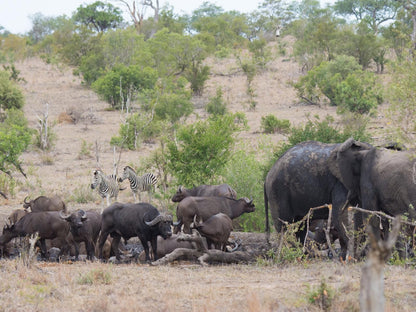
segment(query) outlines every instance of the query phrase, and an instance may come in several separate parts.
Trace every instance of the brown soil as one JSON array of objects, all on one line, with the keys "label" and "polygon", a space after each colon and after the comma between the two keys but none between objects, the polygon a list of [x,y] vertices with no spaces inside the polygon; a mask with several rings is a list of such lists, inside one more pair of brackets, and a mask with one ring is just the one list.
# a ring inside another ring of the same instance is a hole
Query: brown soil
[{"label": "brown soil", "polygon": [[[0,310],[9,311],[250,311],[320,311],[319,305],[308,302],[312,293],[324,280],[334,296],[331,311],[359,311],[360,264],[343,264],[318,260],[285,266],[247,265],[235,265],[202,267],[196,264],[182,263],[159,267],[135,264],[127,265],[115,265],[95,263],[37,263],[30,270],[17,260],[0,262],[1,277]],[[67,199],[78,188],[88,188],[92,178],[92,172],[97,166],[96,145],[99,151],[99,165],[107,174],[113,171],[114,152],[109,143],[112,136],[117,134],[122,116],[119,112],[107,110],[108,104],[98,99],[94,93],[81,85],[80,79],[72,75],[72,69],[61,65],[46,64],[35,57],[16,64],[27,82],[21,84],[26,98],[25,112],[31,128],[36,128],[39,118],[45,113],[47,104],[49,120],[54,123],[53,130],[57,137],[54,148],[48,153],[33,149],[22,155],[23,167],[28,174],[27,180],[16,172],[15,177],[18,182],[15,195],[8,200],[0,199],[0,218],[4,219],[14,208],[21,208],[25,196],[49,195],[55,193]],[[238,67],[232,59],[216,62],[212,69],[214,74],[209,81],[202,98],[195,99],[197,116],[206,116],[202,107],[220,86],[231,111],[243,111],[247,116],[250,129],[241,134],[241,140],[253,148],[259,145],[261,134],[260,121],[262,116],[273,114],[280,119],[289,119],[293,125],[304,122],[307,114],[323,116],[328,114],[337,117],[334,107],[307,106],[296,103],[294,90],[289,84],[301,75],[298,65],[287,58],[279,57],[271,64],[267,71],[257,76],[254,81],[257,103],[256,110],[248,110],[245,77],[240,73],[228,75]],[[413,311],[416,304],[416,276],[413,269],[408,269],[398,266],[386,266],[385,281],[386,306],[388,311]],[[127,164],[137,165],[158,146],[154,144],[143,144],[138,151],[122,151],[120,166]],[[101,208],[101,200],[97,194],[95,202],[83,205],[72,202],[68,204],[69,210],[80,208]],[[131,193],[127,191],[120,194],[119,201],[132,201]],[[280,134],[266,136],[275,143],[284,138]],[[84,143],[90,153],[81,152]],[[375,120],[379,122],[383,117],[381,113]],[[375,122],[375,127],[381,127]]]}]

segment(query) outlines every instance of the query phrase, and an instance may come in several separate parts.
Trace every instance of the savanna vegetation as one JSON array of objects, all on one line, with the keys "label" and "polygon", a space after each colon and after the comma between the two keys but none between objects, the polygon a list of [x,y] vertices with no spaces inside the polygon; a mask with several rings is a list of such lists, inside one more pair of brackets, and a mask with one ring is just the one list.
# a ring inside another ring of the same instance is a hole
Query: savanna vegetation
[{"label": "savanna vegetation", "polygon": [[[85,159],[98,158],[100,148],[113,150],[115,155],[130,152],[138,152],[153,144],[147,156],[130,165],[139,171],[157,172],[162,185],[155,195],[161,207],[175,213],[175,207],[169,200],[180,184],[189,187],[200,184],[229,183],[242,196],[253,197],[257,212],[241,216],[235,224],[235,231],[264,232],[263,182],[266,174],[276,159],[290,147],[303,141],[341,142],[350,137],[374,144],[395,141],[410,148],[415,147],[416,117],[415,59],[416,39],[416,5],[410,1],[337,0],[333,5],[324,7],[316,0],[291,1],[277,0],[263,0],[254,12],[225,11],[218,5],[206,2],[189,15],[176,13],[171,5],[159,6],[159,1],[114,1],[110,4],[99,1],[81,6],[70,16],[44,16],[41,12],[32,16],[32,29],[25,34],[14,34],[0,26],[0,191],[12,200],[18,190],[35,193],[48,193],[32,163],[23,164],[22,155],[27,152],[41,155],[43,165],[53,163],[54,142],[60,139],[54,131],[54,122],[49,119],[47,108],[37,116],[37,126],[30,128],[24,113],[25,97],[22,88],[25,79],[15,65],[23,60],[36,57],[52,67],[70,66],[83,87],[94,92],[106,105],[106,111],[118,113],[119,126],[106,147],[83,140],[76,158]],[[260,143],[254,146],[241,139],[240,134],[248,129],[247,113],[257,111],[259,104],[256,77],[270,70],[270,65],[278,56],[297,63],[301,76],[289,82],[296,95],[296,103],[312,107],[336,107],[336,116],[309,116],[298,125],[273,114],[265,114],[261,119]],[[349,293],[358,293],[357,281],[338,280],[348,275],[342,266],[334,271],[343,271],[334,283],[329,275],[324,277],[316,287],[302,285],[303,296],[284,301],[283,305],[320,309],[357,310],[356,296],[342,301],[340,287]],[[225,75],[244,77],[244,93],[239,111],[231,111],[220,87],[203,105],[206,115],[197,115],[196,108],[205,94],[209,78],[217,74],[213,64],[232,58],[235,67]],[[101,288],[113,283],[114,275],[107,267],[81,268],[77,276],[68,279],[72,287],[86,288],[91,285]],[[36,287],[28,286],[25,297],[42,306],[44,297],[64,297],[50,279],[36,274],[31,277]],[[299,262],[304,266],[310,265],[298,248],[292,248],[295,243],[288,242],[283,258],[276,259],[273,252],[257,262],[258,267]],[[77,185],[65,199],[70,203],[92,204],[96,199],[86,185]],[[381,135],[368,126],[376,121],[379,108],[384,105],[388,107],[387,122]],[[263,310],[261,302],[272,308],[276,303],[271,299],[248,295],[252,311]],[[84,299],[84,303],[102,310],[111,310],[116,305],[110,299],[102,302]],[[72,122],[85,122],[85,130],[93,124],[94,118],[82,119],[81,112],[71,111]],[[398,299],[406,309],[413,307],[406,294],[400,293],[390,301],[390,309]],[[8,276],[26,274],[26,268],[19,266],[18,273],[13,273],[9,262],[2,266]],[[138,8],[151,10],[151,16],[143,16],[133,9],[132,3]],[[36,182],[16,182],[22,176],[36,176]],[[71,274],[65,271],[59,272],[61,282]],[[181,310],[189,310],[186,302],[180,301]],[[123,20],[122,10],[129,12],[129,19]],[[271,141],[268,137],[277,134],[279,139]],[[167,298],[161,305],[171,306]],[[276,37],[276,29],[280,29],[280,37]],[[393,257],[391,263],[401,263]]]}]

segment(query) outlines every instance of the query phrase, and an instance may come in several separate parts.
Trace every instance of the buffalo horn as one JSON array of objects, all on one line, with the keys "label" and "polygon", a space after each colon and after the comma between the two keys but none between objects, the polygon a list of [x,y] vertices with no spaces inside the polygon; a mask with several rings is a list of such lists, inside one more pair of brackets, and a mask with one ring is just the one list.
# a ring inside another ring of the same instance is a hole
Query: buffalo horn
[{"label": "buffalo horn", "polygon": [[183,186],[181,184],[178,189],[178,192],[181,193],[184,191],[182,190]]},{"label": "buffalo horn", "polygon": [[176,221],[178,222],[173,222],[173,226],[177,226],[181,225],[181,221]]},{"label": "buffalo horn", "polygon": [[162,221],[168,221],[172,222],[172,217],[170,215],[160,214],[153,219],[154,220],[149,221],[145,221],[145,224],[149,226],[152,226]]},{"label": "buffalo horn", "polygon": [[23,207],[25,208],[29,208],[30,206],[30,200],[28,203],[27,199],[28,197],[27,195],[24,199],[24,203]]},{"label": "buffalo horn", "polygon": [[70,215],[65,215],[62,210],[60,212],[59,210],[59,215],[61,218],[66,220]]},{"label": "buffalo horn", "polygon": [[81,213],[82,211],[81,220],[84,221],[87,219],[87,215],[85,211],[84,210],[80,210]]}]

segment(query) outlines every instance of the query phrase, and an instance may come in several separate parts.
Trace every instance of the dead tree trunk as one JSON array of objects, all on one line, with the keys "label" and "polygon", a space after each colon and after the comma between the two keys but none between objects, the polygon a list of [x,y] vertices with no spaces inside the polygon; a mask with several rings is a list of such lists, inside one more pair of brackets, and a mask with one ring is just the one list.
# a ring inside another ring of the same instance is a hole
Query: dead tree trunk
[{"label": "dead tree trunk", "polygon": [[385,301],[384,296],[384,277],[383,268],[386,261],[390,257],[392,248],[394,246],[398,236],[400,228],[400,217],[396,217],[393,221],[393,227],[391,232],[387,241],[377,240],[371,227],[369,233],[371,248],[368,258],[362,269],[360,296],[360,310],[363,312],[375,312],[384,311],[384,305]]}]

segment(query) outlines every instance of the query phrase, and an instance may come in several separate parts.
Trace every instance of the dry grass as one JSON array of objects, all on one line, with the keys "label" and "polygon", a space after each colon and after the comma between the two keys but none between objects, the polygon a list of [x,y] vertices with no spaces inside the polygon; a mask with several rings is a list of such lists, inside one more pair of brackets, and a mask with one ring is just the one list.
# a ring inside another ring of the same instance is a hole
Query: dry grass
[{"label": "dry grass", "polygon": [[[254,311],[319,311],[318,306],[309,302],[309,296],[323,281],[335,292],[331,311],[359,311],[360,264],[343,265],[339,263],[318,261],[282,266],[237,265],[204,267],[187,263],[158,267],[134,264],[130,265],[116,265],[96,263],[36,263],[29,269],[18,260],[0,260],[0,311]],[[21,85],[26,97],[25,114],[34,129],[48,102],[50,120],[57,138],[55,145],[47,155],[35,150],[29,151],[22,156],[24,170],[28,173],[28,180],[16,173],[16,195],[8,200],[0,199],[0,220],[4,220],[13,209],[22,207],[23,200],[27,195],[58,194],[65,198],[75,195],[91,183],[92,171],[97,166],[94,146],[98,146],[101,167],[106,172],[111,174],[114,155],[108,141],[119,132],[120,113],[106,110],[107,104],[99,100],[93,92],[82,87],[78,78],[72,76],[70,68],[57,67],[33,58],[16,64],[27,83]],[[270,65],[269,70],[256,77],[254,81],[258,104],[255,111],[247,110],[247,103],[245,79],[242,74],[226,75],[215,75],[209,80],[204,97],[198,101],[205,104],[215,94],[217,87],[221,86],[231,111],[243,111],[247,116],[250,129],[240,135],[244,143],[254,148],[260,144],[259,136],[261,117],[273,113],[280,119],[289,119],[293,125],[305,121],[305,114],[336,116],[334,107],[314,107],[295,104],[294,90],[288,85],[300,75],[298,65],[284,58],[278,58]],[[416,275],[413,270],[395,266],[387,266],[386,271],[385,286],[388,311],[413,311],[416,304]],[[137,151],[123,151],[120,164],[140,164],[141,160],[158,146],[146,143]],[[234,60],[224,60],[216,63],[212,72],[226,74],[236,67]],[[95,194],[96,201],[85,204],[68,203],[68,210],[79,208],[101,208],[101,199]],[[120,201],[132,201],[131,192],[125,191],[118,196]],[[82,112],[75,123],[70,123],[68,115],[72,112]],[[272,143],[282,139],[281,134],[268,135]],[[202,108],[197,108],[196,112],[201,116],[206,116]],[[375,120],[379,123],[383,117],[381,112]]]},{"label": "dry grass", "polygon": [[[135,264],[125,265],[115,265],[96,263],[38,263],[29,270],[18,260],[5,260],[0,263],[1,276],[0,310],[5,311],[179,311],[242,311],[254,312],[263,311],[321,311],[317,305],[308,300],[323,280],[334,295],[331,305],[331,311],[359,311],[360,264],[343,265],[339,263],[314,261],[282,267],[276,266],[237,265],[204,267],[185,263],[159,267]],[[385,272],[385,290],[387,311],[414,311],[416,300],[414,288],[416,284],[416,276],[398,266],[387,266]]]}]

